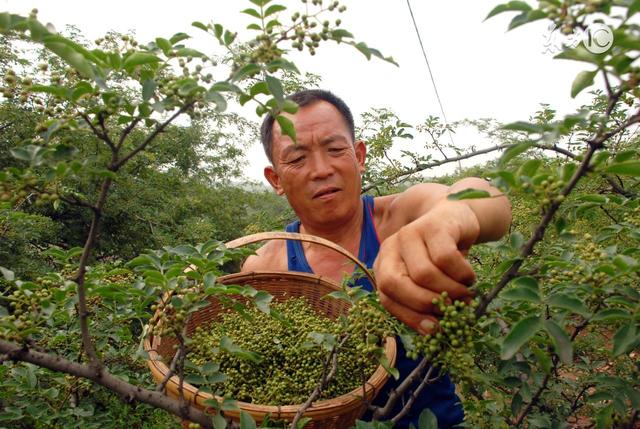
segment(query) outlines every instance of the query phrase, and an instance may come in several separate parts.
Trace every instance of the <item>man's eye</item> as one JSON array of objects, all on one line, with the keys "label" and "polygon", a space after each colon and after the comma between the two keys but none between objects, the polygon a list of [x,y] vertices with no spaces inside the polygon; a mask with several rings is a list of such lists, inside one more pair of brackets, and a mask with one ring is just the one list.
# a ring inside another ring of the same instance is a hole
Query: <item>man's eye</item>
[{"label": "man's eye", "polygon": [[300,157],[295,158],[287,162],[289,164],[294,164],[302,162],[304,160],[304,156],[300,156]]},{"label": "man's eye", "polygon": [[341,152],[345,150],[344,148],[329,148],[329,152],[333,153],[337,153]]}]

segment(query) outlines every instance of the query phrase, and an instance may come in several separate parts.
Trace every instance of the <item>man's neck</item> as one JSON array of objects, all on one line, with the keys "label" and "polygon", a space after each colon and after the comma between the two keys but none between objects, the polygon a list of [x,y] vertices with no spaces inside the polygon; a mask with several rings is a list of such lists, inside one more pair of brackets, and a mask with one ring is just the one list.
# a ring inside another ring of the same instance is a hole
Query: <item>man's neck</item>
[{"label": "man's neck", "polygon": [[360,198],[358,208],[350,219],[345,221],[328,223],[324,225],[313,225],[301,223],[300,230],[301,233],[313,235],[321,237],[331,241],[339,245],[353,253],[357,256],[357,252],[361,235],[363,220],[363,203]]}]

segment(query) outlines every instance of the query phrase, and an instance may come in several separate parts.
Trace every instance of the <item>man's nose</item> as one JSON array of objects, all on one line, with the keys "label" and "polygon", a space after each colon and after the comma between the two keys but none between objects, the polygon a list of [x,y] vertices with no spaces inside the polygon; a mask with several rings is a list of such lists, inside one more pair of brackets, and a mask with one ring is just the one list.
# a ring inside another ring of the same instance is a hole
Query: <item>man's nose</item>
[{"label": "man's nose", "polygon": [[333,167],[329,158],[329,157],[324,154],[320,153],[315,153],[310,156],[310,160],[311,176],[314,179],[321,179],[325,178],[329,176],[333,173]]}]

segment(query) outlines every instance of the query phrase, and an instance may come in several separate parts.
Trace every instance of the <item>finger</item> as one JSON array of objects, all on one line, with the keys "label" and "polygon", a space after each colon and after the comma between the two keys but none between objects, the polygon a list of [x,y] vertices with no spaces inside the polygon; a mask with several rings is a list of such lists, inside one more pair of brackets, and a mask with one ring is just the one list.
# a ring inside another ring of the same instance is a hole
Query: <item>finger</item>
[{"label": "finger", "polygon": [[435,233],[426,238],[426,243],[429,256],[431,261],[448,276],[460,283],[466,285],[470,285],[474,283],[476,278],[473,268],[469,262],[458,248],[454,239],[446,233]]},{"label": "finger", "polygon": [[400,321],[421,334],[430,334],[436,332],[439,328],[438,319],[433,316],[420,313],[397,302],[387,296],[383,292],[378,291],[381,304]]},{"label": "finger", "polygon": [[395,253],[390,253],[384,258],[379,258],[374,265],[374,270],[376,277],[379,290],[392,300],[399,303],[417,312],[427,314],[441,314],[437,305],[433,304],[434,299],[438,298],[439,294],[416,284],[410,277],[406,270],[406,266],[402,261],[399,254]]},{"label": "finger", "polygon": [[416,240],[412,240],[402,244],[401,256],[407,268],[408,273],[411,279],[417,284],[438,294],[446,291],[451,298],[456,299],[460,299],[470,294],[466,285],[459,282],[444,272],[432,262],[424,243],[422,243]]}]

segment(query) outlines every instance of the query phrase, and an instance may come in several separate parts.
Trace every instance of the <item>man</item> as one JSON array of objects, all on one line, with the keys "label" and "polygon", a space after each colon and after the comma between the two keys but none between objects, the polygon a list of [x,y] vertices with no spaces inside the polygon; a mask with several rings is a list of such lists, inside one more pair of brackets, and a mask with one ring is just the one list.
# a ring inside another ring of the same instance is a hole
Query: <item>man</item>
[{"label": "man", "polygon": [[[288,97],[300,106],[298,112],[287,116],[294,124],[297,143],[282,134],[278,123],[270,116],[265,117],[261,130],[261,138],[267,156],[272,164],[264,169],[265,177],[279,195],[285,195],[300,220],[287,226],[287,231],[316,235],[337,243],[374,269],[381,303],[400,320],[421,333],[430,333],[437,329],[438,311],[431,301],[445,290],[452,299],[464,299],[470,296],[467,287],[473,283],[475,275],[465,256],[471,244],[499,239],[507,230],[511,219],[510,203],[503,195],[484,180],[473,178],[464,179],[449,187],[432,183],[413,186],[402,193],[380,197],[361,196],[361,175],[365,167],[366,147],[364,142],[355,140],[353,116],[343,101],[329,92],[321,90],[305,90]],[[244,263],[243,271],[262,270],[305,271],[339,280],[354,270],[340,255],[321,246],[279,241],[268,242]],[[462,421],[463,413],[450,379],[445,375],[421,394],[409,414],[395,427],[407,427],[411,422],[418,428],[417,419],[423,408],[428,407],[436,414],[440,427],[450,427]],[[468,188],[483,189],[492,194],[492,198],[452,201],[446,195]],[[397,365],[403,379],[417,363],[406,358],[404,351],[400,346]],[[397,383],[391,380],[375,401],[383,404],[389,391]]]}]

